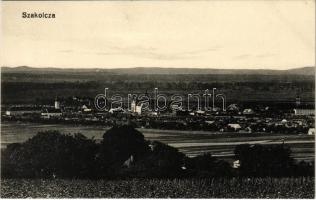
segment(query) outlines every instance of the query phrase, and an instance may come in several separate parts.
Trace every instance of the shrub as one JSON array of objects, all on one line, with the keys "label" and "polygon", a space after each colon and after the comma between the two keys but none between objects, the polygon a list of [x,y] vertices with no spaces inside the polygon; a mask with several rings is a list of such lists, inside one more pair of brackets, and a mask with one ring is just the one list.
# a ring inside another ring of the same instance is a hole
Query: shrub
[{"label": "shrub", "polygon": [[148,142],[148,144],[152,149],[140,159],[136,161],[134,166],[130,169],[137,173],[138,176],[149,177],[160,177],[158,178],[167,177],[177,177],[182,176],[183,172],[182,168],[184,161],[185,155],[177,150],[177,149],[157,141]]},{"label": "shrub", "polygon": [[[188,176],[203,177],[217,177],[232,176],[233,172],[231,166],[226,162],[213,157],[209,154],[201,155],[193,158],[189,158],[175,148],[156,141],[146,141],[142,133],[130,126],[115,126],[106,132],[103,136],[102,144],[97,144],[93,139],[89,139],[81,134],[68,135],[64,135],[56,131],[51,131],[41,132],[32,138],[21,144],[9,144],[6,149],[1,150],[1,172],[3,177],[24,178],[49,178],[53,177],[66,178],[96,178],[115,177],[119,178],[126,177],[147,177],[168,178]],[[241,165],[237,172],[240,176],[272,177],[293,176],[314,176],[314,163],[299,162],[297,165],[290,156],[291,152],[289,147],[285,145],[253,145],[246,144],[236,146],[235,151],[235,159],[240,160]],[[124,165],[129,158],[129,165]]]},{"label": "shrub", "polygon": [[56,131],[48,131],[44,132],[40,132],[35,136],[22,144],[10,144],[2,154],[2,163],[6,163],[2,167],[2,176],[27,177],[47,178],[50,177],[63,177],[72,178],[91,177],[95,176],[94,172],[95,164],[95,156],[98,147],[94,141],[86,138],[86,137],[80,134],[75,134],[74,136],[61,134]]},{"label": "shrub", "polygon": [[240,145],[236,146],[235,151],[235,158],[241,162],[240,171],[240,175],[245,176],[256,176],[263,177],[268,176],[275,177],[290,176],[291,174],[292,167],[294,163],[293,159],[290,157],[291,151],[289,147],[283,144],[277,145],[266,145],[264,146],[259,144],[255,145],[243,144],[245,145]]},{"label": "shrub", "polygon": [[315,165],[314,161],[311,162],[301,161],[297,163],[293,166],[292,173],[292,175],[297,177],[302,176],[310,176],[314,177],[315,175]]},{"label": "shrub", "polygon": [[108,130],[103,136],[103,140],[101,144],[99,155],[99,159],[100,173],[106,176],[109,175],[115,175],[120,171],[123,164],[127,159],[133,156],[135,160],[139,159],[149,152],[149,148],[147,143],[144,139],[143,134],[138,131],[131,126],[115,126]]},{"label": "shrub", "polygon": [[231,176],[232,174],[231,166],[226,162],[218,159],[214,157],[209,153],[204,153],[206,154],[196,156],[196,157],[191,158],[187,158],[186,161],[185,165],[190,174],[195,176],[202,177],[216,177]]}]

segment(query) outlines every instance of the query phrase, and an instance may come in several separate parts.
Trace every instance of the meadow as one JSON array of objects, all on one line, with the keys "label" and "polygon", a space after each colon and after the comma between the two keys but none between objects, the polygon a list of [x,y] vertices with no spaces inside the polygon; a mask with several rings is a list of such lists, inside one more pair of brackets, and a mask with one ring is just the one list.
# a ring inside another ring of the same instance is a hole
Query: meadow
[{"label": "meadow", "polygon": [[1,198],[26,198],[30,197],[35,198],[315,198],[314,178],[307,178],[301,177],[299,178],[246,178],[240,179],[236,178],[228,179],[140,179],[118,180],[77,180],[55,179],[51,180],[37,179],[7,179],[1,180]]}]

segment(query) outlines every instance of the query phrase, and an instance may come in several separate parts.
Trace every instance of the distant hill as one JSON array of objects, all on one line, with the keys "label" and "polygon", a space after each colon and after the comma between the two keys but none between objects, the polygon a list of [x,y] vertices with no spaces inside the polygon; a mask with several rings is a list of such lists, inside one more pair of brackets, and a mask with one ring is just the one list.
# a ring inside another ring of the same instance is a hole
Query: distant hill
[{"label": "distant hill", "polygon": [[315,67],[304,67],[302,68],[297,68],[289,70],[287,70],[289,74],[304,75],[308,75],[315,76]]},{"label": "distant hill", "polygon": [[254,69],[214,69],[192,68],[172,68],[150,67],[123,68],[108,69],[96,68],[77,68],[79,69],[73,68],[69,69],[55,68],[36,68],[25,66],[21,66],[19,67],[1,67],[1,72],[16,73],[30,72],[37,73],[45,73],[49,72],[54,73],[99,73],[122,74],[233,74],[242,74],[249,75],[253,74],[260,75],[298,75],[315,76],[315,67],[305,67],[286,70],[276,70]]}]

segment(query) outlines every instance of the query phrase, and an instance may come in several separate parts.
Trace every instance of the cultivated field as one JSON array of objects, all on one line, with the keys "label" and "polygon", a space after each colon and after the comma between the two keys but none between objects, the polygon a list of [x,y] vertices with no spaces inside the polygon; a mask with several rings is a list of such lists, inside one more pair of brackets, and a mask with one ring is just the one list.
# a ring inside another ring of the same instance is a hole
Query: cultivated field
[{"label": "cultivated field", "polygon": [[314,182],[313,178],[265,178],[235,179],[211,179],[159,180],[151,179],[113,180],[109,181],[105,180],[36,180],[20,179],[22,180],[11,179],[1,180],[1,198],[25,198],[29,197],[38,198],[314,198]]},{"label": "cultivated field", "polygon": [[[315,137],[308,135],[299,135],[269,134],[248,134],[226,133],[221,133],[201,131],[189,131],[167,130],[143,129],[137,129],[143,133],[146,139],[151,140],[157,140],[177,148],[182,152],[190,156],[201,154],[205,152],[209,152],[213,155],[229,160],[232,158],[234,149],[236,145],[245,143],[256,144],[271,144],[282,143],[283,141],[291,147],[293,157],[298,160],[313,160],[315,153],[314,147],[315,145]],[[43,124],[11,122],[6,122],[1,125],[1,144],[3,148],[8,144],[16,142],[23,142],[32,137],[39,131],[52,130],[58,130],[63,133],[77,133],[79,132],[90,138],[94,137],[98,141],[102,140],[102,136],[108,128],[97,126],[82,126],[54,124],[50,125]]]}]

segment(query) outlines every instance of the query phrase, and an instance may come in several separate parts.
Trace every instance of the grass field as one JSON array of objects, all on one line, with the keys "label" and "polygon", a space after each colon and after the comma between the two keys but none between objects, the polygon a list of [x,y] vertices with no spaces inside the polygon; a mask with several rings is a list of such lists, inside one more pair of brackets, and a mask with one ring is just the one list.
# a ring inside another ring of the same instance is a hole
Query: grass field
[{"label": "grass field", "polygon": [[[226,133],[221,133],[201,131],[190,131],[168,130],[146,129],[137,129],[143,133],[146,139],[151,140],[157,140],[177,148],[182,152],[189,156],[194,156],[205,152],[209,152],[213,155],[225,159],[231,160],[235,146],[239,144],[249,143],[252,144],[273,144],[282,143],[283,139],[291,148],[293,157],[298,160],[313,160],[315,153],[314,147],[315,145],[315,137],[308,135],[301,135],[293,134],[289,135],[279,134],[248,134]],[[94,137],[98,141],[102,140],[102,136],[108,128],[100,126],[81,126],[57,124],[43,124],[11,122],[5,122],[1,124],[1,144],[3,148],[8,144],[16,142],[23,142],[32,137],[39,131],[52,130],[58,130],[63,133],[77,133],[79,132],[90,138]]]},{"label": "grass field", "polygon": [[125,198],[314,198],[314,178],[270,178],[232,179],[189,179],[181,180],[177,179],[171,180],[142,179],[122,180],[63,180],[59,179],[53,180],[47,180],[9,179],[1,180],[1,198],[25,198],[29,197],[38,198]]}]

